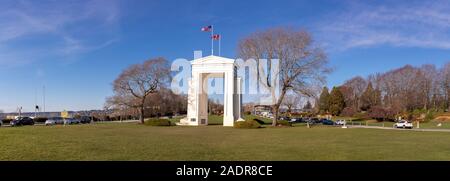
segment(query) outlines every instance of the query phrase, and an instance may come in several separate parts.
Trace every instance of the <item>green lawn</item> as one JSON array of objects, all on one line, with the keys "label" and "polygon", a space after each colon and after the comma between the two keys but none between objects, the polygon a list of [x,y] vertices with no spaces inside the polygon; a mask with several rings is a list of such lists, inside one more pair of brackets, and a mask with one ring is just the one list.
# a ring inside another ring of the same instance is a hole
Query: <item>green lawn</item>
[{"label": "green lawn", "polygon": [[402,131],[369,129],[345,129],[321,126],[308,129],[301,125],[291,128],[238,129],[219,126],[183,127],[179,126],[167,127],[154,127],[130,123],[106,123],[102,124],[46,127],[42,126],[29,126],[13,128],[7,127],[0,127],[0,160],[450,160],[450,133]]}]

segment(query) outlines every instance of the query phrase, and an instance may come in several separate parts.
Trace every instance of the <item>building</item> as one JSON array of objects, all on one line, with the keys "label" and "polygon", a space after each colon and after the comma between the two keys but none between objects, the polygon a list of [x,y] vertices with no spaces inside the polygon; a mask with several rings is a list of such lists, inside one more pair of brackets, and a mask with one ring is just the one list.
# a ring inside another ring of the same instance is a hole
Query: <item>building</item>
[{"label": "building", "polygon": [[258,115],[263,115],[265,116],[269,114],[272,114],[272,110],[271,106],[267,105],[254,105],[253,110],[253,114]]}]

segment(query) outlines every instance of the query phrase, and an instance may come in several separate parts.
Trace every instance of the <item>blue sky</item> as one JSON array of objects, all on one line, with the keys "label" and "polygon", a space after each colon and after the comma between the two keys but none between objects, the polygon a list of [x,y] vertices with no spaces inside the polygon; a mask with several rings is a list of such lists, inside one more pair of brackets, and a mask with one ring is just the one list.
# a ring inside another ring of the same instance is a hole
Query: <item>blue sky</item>
[{"label": "blue sky", "polygon": [[450,1],[358,1],[328,0],[300,1],[296,0],[274,1],[247,1],[229,0],[177,1],[173,0],[157,1],[146,0],[62,1],[0,0],[0,110],[7,112],[14,111],[19,106],[23,106],[24,111],[33,111],[36,92],[38,96],[37,103],[42,104],[42,87],[46,85],[46,111],[101,109],[106,97],[112,94],[111,83],[122,70],[132,64],[141,62],[148,58],[162,56],[170,60],[177,58],[192,59],[194,50],[203,50],[208,54],[210,46],[208,36],[199,31],[202,26],[213,24],[216,31],[222,35],[222,56],[235,58],[237,41],[252,32],[275,26],[288,26],[296,28],[303,28],[311,32],[316,42],[326,50],[330,64],[336,69],[328,78],[328,86],[340,85],[346,80],[357,75],[365,76],[377,72],[382,72],[408,64],[417,65],[429,63],[440,66],[450,60]]}]

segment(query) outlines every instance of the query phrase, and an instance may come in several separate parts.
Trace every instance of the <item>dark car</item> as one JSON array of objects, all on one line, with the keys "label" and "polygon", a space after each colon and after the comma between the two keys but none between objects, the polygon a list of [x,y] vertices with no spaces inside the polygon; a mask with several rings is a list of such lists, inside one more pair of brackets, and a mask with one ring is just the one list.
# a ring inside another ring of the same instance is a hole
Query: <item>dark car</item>
[{"label": "dark car", "polygon": [[288,122],[295,123],[305,123],[306,122],[305,119],[301,118],[293,118]]},{"label": "dark car", "polygon": [[289,117],[283,116],[284,117],[280,117],[279,120],[283,120],[288,121],[291,119]]},{"label": "dark car", "polygon": [[91,117],[89,116],[83,116],[80,118],[80,122],[83,124],[87,124],[91,123]]},{"label": "dark car", "polygon": [[311,118],[305,118],[303,119],[305,123],[313,124],[316,122]]},{"label": "dark car", "polygon": [[16,119],[11,121],[10,124],[12,126],[17,126],[30,125],[34,125],[34,120],[32,118],[28,117],[20,117]]},{"label": "dark car", "polygon": [[323,120],[321,119],[316,118],[312,118],[309,120],[313,123],[322,123]]},{"label": "dark car", "polygon": [[325,119],[323,119],[322,122],[323,125],[335,125],[335,122],[331,120]]}]

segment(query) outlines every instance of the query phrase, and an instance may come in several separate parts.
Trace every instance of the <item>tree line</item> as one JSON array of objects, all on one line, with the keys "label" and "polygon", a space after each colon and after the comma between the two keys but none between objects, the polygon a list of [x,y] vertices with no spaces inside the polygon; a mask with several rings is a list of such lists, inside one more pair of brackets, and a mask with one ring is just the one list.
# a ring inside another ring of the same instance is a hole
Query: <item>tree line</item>
[{"label": "tree line", "polygon": [[330,94],[328,88],[324,87],[317,103],[318,110],[322,113],[329,113],[335,115],[351,116],[360,115],[380,120],[393,120],[400,116],[415,119],[431,113],[448,111],[450,107],[450,62],[439,68],[429,64],[416,67],[409,65],[383,73],[379,73],[373,74],[365,78],[358,76],[346,81],[342,86],[334,87]]}]

